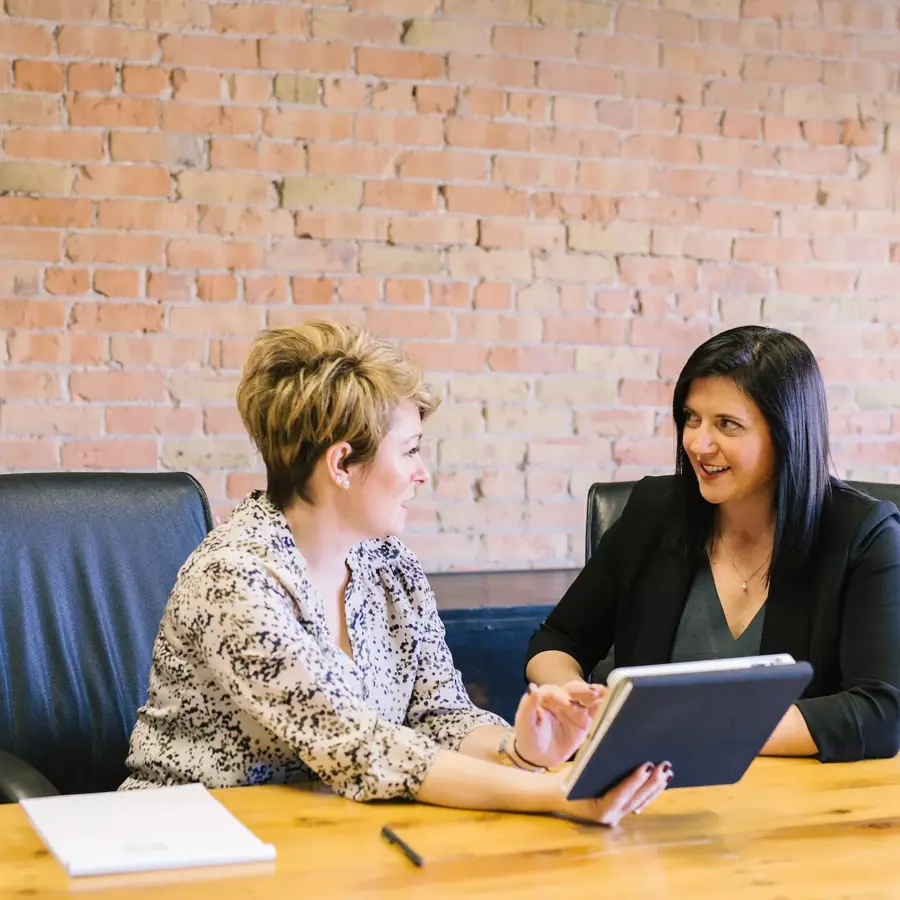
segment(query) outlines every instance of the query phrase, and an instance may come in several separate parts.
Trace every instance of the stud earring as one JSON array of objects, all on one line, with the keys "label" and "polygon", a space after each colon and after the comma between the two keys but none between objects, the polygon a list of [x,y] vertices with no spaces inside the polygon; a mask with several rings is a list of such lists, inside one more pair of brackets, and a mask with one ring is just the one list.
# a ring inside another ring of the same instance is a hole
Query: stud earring
[{"label": "stud earring", "polygon": [[350,487],[350,483],[348,479],[344,479],[344,480],[340,482],[340,486],[344,489],[349,489]]}]

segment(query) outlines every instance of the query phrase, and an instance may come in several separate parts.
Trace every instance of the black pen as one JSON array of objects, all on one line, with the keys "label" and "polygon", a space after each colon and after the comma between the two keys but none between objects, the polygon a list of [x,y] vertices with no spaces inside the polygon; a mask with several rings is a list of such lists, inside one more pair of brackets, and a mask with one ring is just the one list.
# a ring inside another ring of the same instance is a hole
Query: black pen
[{"label": "black pen", "polygon": [[381,835],[391,844],[397,847],[411,863],[418,867],[423,866],[423,858],[415,851],[388,826],[383,826],[381,830]]}]

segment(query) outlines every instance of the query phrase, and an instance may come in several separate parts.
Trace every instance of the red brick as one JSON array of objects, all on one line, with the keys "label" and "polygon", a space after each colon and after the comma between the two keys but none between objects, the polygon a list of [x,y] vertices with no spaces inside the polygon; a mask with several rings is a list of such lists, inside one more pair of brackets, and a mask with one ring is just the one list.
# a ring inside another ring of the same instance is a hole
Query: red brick
[{"label": "red brick", "polygon": [[93,60],[108,58],[149,61],[158,51],[158,34],[152,31],[131,30],[115,27],[85,27],[64,25],[59,28],[58,41],[58,51],[60,55],[65,56],[89,58]]},{"label": "red brick", "polygon": [[530,150],[530,131],[528,127],[520,124],[480,120],[465,119],[453,117],[447,120],[447,145],[502,150],[525,151]]},{"label": "red brick", "polygon": [[65,242],[65,253],[72,262],[81,263],[117,263],[137,265],[144,264],[152,265],[162,264],[164,256],[164,239],[160,236],[120,234],[96,234],[85,233],[68,235]]},{"label": "red brick", "polygon": [[[186,70],[177,68],[171,71],[171,79],[174,98],[183,101],[195,100],[214,101],[221,99],[222,81],[218,72],[201,70]],[[159,72],[165,77],[166,72]]]},{"label": "red brick", "polygon": [[51,262],[57,262],[60,258],[60,233],[51,231],[0,229],[0,259],[9,260],[33,260]]},{"label": "red brick", "polygon": [[[122,74],[123,87],[126,93],[155,96],[167,91],[170,86],[170,72],[151,65],[136,66],[132,65],[125,65]],[[178,72],[183,70],[174,70]]]},{"label": "red brick", "polygon": [[106,408],[105,419],[106,433],[110,435],[140,435],[183,436],[200,434],[202,429],[201,411],[195,408],[183,407],[178,408],[141,405],[139,406],[114,406]]},{"label": "red brick", "polygon": [[262,249],[257,243],[196,238],[191,240],[185,239],[172,240],[168,244],[166,254],[167,263],[177,268],[223,268],[230,269],[261,268],[263,257]]},{"label": "red brick", "polygon": [[0,465],[7,470],[23,469],[27,470],[56,469],[58,456],[55,444],[51,439],[20,439],[0,440]]},{"label": "red brick", "polygon": [[705,227],[744,231],[751,231],[769,233],[775,231],[775,211],[769,208],[750,204],[720,203],[708,202],[701,205],[700,221]]},{"label": "red brick", "polygon": [[13,76],[15,87],[20,90],[56,93],[61,92],[63,85],[63,68],[61,63],[19,59],[13,63]]},{"label": "red brick", "polygon": [[98,197],[120,196],[147,197],[170,197],[172,193],[172,184],[169,170],[160,167],[144,166],[122,166],[110,164],[80,166],[74,185],[74,194]]},{"label": "red brick", "polygon": [[260,304],[275,304],[287,302],[287,278],[283,276],[276,276],[261,275],[244,277],[244,296],[247,303]]},{"label": "red brick", "polygon": [[93,441],[73,441],[63,444],[61,448],[61,463],[64,469],[98,469],[102,470],[121,469],[131,470],[156,468],[158,453],[156,441],[150,440],[143,440],[102,439]]},{"label": "red brick", "polygon": [[[237,69],[248,68],[256,68],[259,64],[257,53],[257,41],[249,39],[239,39],[205,35],[177,34],[166,34],[159,39],[163,62],[205,67],[216,69],[222,59],[227,59],[229,68]],[[264,63],[264,67],[270,67]]]},{"label": "red brick", "polygon": [[79,330],[106,332],[129,332],[137,330],[143,332],[158,332],[164,328],[164,311],[159,305],[146,303],[104,303],[76,303],[72,309],[71,328]]},{"label": "red brick", "polygon": [[299,305],[326,305],[334,301],[334,284],[332,280],[324,278],[310,278],[292,277],[291,282],[291,287],[293,302]]},{"label": "red brick", "polygon": [[438,86],[425,84],[413,86],[412,93],[417,111],[423,114],[436,113],[456,113],[458,98],[458,89],[454,86]]},{"label": "red brick", "polygon": [[148,401],[165,399],[165,376],[161,373],[151,372],[100,371],[72,373],[69,377],[69,387],[72,398],[79,400],[96,401],[144,400]]},{"label": "red brick", "polygon": [[309,211],[301,210],[297,212],[295,233],[297,237],[330,240],[363,240],[384,241],[388,238],[389,218],[387,213],[369,210],[348,212],[342,211]]},{"label": "red brick", "polygon": [[385,303],[401,306],[424,306],[426,301],[426,285],[424,281],[416,279],[387,279],[385,286]]},{"label": "red brick", "polygon": [[776,238],[760,237],[745,237],[735,239],[733,254],[735,260],[742,262],[776,263],[800,263],[808,261],[810,257],[810,246],[807,240],[780,237]]},{"label": "red brick", "polygon": [[158,122],[158,104],[155,100],[126,97],[115,97],[97,96],[90,94],[73,94],[66,99],[70,125],[79,126],[104,127],[156,127]]},{"label": "red brick", "polygon": [[102,430],[103,412],[101,408],[89,406],[61,405],[57,406],[40,406],[30,403],[5,404],[0,413],[0,431],[22,437],[53,435],[72,435],[85,436],[97,434]]},{"label": "red brick", "polygon": [[812,269],[807,266],[793,268],[778,268],[778,285],[780,290],[787,293],[802,294],[807,294],[815,296],[824,296],[838,294],[848,294],[853,292],[856,275],[854,271],[834,269]]},{"label": "red brick", "polygon": [[214,106],[174,102],[162,104],[162,127],[164,131],[185,133],[212,134],[255,134],[259,126],[259,113],[256,109],[245,107]]},{"label": "red brick", "polygon": [[317,141],[339,141],[349,139],[351,135],[352,117],[346,114],[315,110],[286,109],[276,110],[265,110],[263,117],[263,131],[267,136],[290,139],[305,139]]},{"label": "red brick", "polygon": [[117,72],[115,65],[107,63],[70,63],[68,67],[68,90],[78,92],[89,91],[108,92],[112,90],[116,82]]},{"label": "red brick", "polygon": [[[501,282],[489,282],[483,281],[476,286],[473,293],[472,306],[477,310],[512,309],[513,305],[511,288],[509,284]],[[461,327],[462,317],[459,321]]]},{"label": "red brick", "polygon": [[892,69],[888,64],[869,60],[858,60],[856,61],[824,61],[822,68],[822,81],[826,86],[849,92],[864,92],[885,93],[891,91],[893,74]]},{"label": "red brick", "polygon": [[464,282],[446,282],[430,281],[431,306],[436,307],[469,308],[471,302],[470,297],[471,291],[470,286]]},{"label": "red brick", "polygon": [[700,105],[705,83],[702,76],[668,71],[653,72],[641,71],[626,71],[623,76],[623,93],[625,97],[647,101],[655,101],[667,103],[684,103]]},{"label": "red brick", "polygon": [[114,269],[107,270],[102,269],[94,271],[93,287],[95,292],[104,296],[113,297],[135,298],[140,296],[142,281],[142,272]]},{"label": "red brick", "polygon": [[54,38],[51,30],[42,26],[14,22],[5,17],[0,26],[0,52],[7,55],[19,55],[37,57],[53,55]]},{"label": "red brick", "polygon": [[480,372],[484,370],[487,355],[485,347],[476,343],[469,343],[462,345],[451,342],[437,342],[407,341],[404,345],[404,350],[419,361],[426,373],[451,372]]},{"label": "red brick", "polygon": [[4,155],[8,158],[20,157],[75,161],[79,162],[101,160],[104,154],[104,143],[102,135],[83,132],[52,132],[40,130],[18,129],[14,131],[7,131],[3,140]]},{"label": "red brick", "polygon": [[191,298],[192,282],[187,276],[172,274],[168,272],[152,272],[148,274],[147,296],[151,298],[166,300],[187,300]]},{"label": "red brick", "polygon": [[90,200],[73,200],[52,198],[7,196],[0,198],[0,220],[9,226],[77,228],[89,227],[91,219]]},{"label": "red brick", "polygon": [[526,372],[567,372],[573,370],[574,360],[574,351],[568,348],[558,347],[532,347],[526,346],[496,347],[490,349],[488,360],[491,370],[497,372],[521,371]]},{"label": "red brick", "polygon": [[616,21],[616,32],[624,34],[636,34],[644,37],[691,43],[695,42],[697,37],[697,21],[692,17],[682,13],[628,6],[620,9]]},{"label": "red brick", "polygon": [[361,75],[372,75],[389,78],[429,80],[443,78],[445,74],[444,56],[436,53],[425,53],[413,51],[361,47],[356,50],[356,70]]},{"label": "red brick", "polygon": [[525,192],[493,187],[447,185],[442,190],[447,206],[447,210],[452,213],[470,213],[486,215],[517,216],[527,216],[529,203],[528,196]]},{"label": "red brick", "polygon": [[15,125],[35,125],[58,126],[61,122],[61,106],[59,97],[28,94],[7,93],[0,95],[0,124]]},{"label": "red brick", "polygon": [[[30,299],[6,299],[0,300],[0,328],[11,330],[37,328],[45,328],[62,329],[66,316],[66,309],[63,303],[48,300]],[[66,270],[54,270],[58,272]]]},{"label": "red brick", "polygon": [[623,197],[618,203],[618,215],[625,221],[647,221],[659,224],[690,224],[698,220],[698,203],[685,198]]},{"label": "red brick", "polygon": [[466,85],[475,85],[480,87],[497,86],[526,88],[535,86],[535,63],[530,60],[513,59],[493,56],[479,56],[452,52],[449,56],[449,80]]},{"label": "red brick", "polygon": [[125,200],[105,200],[97,203],[97,223],[100,228],[124,231],[192,231],[196,229],[197,215],[196,204],[184,202],[172,202],[168,203]]},{"label": "red brick", "polygon": [[354,131],[355,140],[365,144],[372,143],[377,144],[416,145],[440,147],[444,141],[444,127],[442,118],[435,116],[395,116],[380,114],[363,114],[356,116]]},{"label": "red brick", "polygon": [[256,2],[228,3],[211,7],[211,24],[214,31],[225,34],[234,33],[242,35],[257,34],[266,36],[274,34],[286,34],[303,37],[309,33],[306,9],[285,4],[263,4]]},{"label": "red brick", "polygon": [[653,286],[686,287],[693,289],[697,288],[699,271],[695,262],[688,260],[674,260],[627,256],[622,256],[619,261],[619,265],[622,283],[629,284]]},{"label": "red brick", "polygon": [[813,258],[827,263],[884,264],[889,262],[890,245],[888,239],[861,237],[850,235],[837,237],[833,236],[818,236],[814,238],[812,244]]},{"label": "red brick", "polygon": [[[556,29],[545,26],[538,27],[498,26],[494,28],[492,45],[494,50],[500,54],[533,58],[575,58],[578,41],[577,33],[567,29]],[[583,53],[581,58],[593,59],[597,57],[588,53],[586,58]]]},{"label": "red brick", "polygon": [[816,201],[819,187],[815,181],[772,176],[743,172],[741,176],[740,194],[744,199],[757,203],[770,203],[780,205],[813,205]]},{"label": "red brick", "polygon": [[621,379],[619,390],[619,400],[622,405],[630,407],[671,407],[674,383],[657,380],[651,381],[643,381],[628,379]]},{"label": "red brick", "polygon": [[313,174],[325,173],[329,174],[366,175],[392,175],[399,151],[392,148],[312,144],[308,150],[308,171]]},{"label": "red brick", "polygon": [[110,359],[131,369],[140,368],[163,369],[194,369],[203,363],[207,356],[207,338],[196,338],[174,337],[164,334],[144,334],[137,336],[125,334],[113,334],[110,338]]},{"label": "red brick", "polygon": [[415,178],[444,181],[462,180],[473,181],[484,181],[489,170],[489,158],[483,154],[454,151],[425,151],[411,150],[400,154],[398,158],[399,175],[402,179]]}]

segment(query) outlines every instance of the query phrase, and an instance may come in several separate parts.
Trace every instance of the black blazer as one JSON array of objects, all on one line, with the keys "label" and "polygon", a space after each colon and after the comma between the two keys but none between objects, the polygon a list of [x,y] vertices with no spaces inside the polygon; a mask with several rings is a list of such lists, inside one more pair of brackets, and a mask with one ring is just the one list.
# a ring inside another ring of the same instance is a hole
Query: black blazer
[{"label": "black blazer", "polygon": [[[815,674],[798,705],[824,762],[895,756],[900,748],[900,514],[892,502],[879,502],[832,478],[831,498],[826,504],[813,557],[803,573],[772,577],[766,607],[760,653],[786,652],[812,664]],[[622,515],[603,536],[595,553],[557,606],[530,639],[526,662],[541,651],[554,650],[570,654],[587,674],[605,656],[614,642],[616,666],[669,663],[676,632],[697,569],[676,546],[680,517],[674,515],[674,476],[643,478],[634,488]]]}]

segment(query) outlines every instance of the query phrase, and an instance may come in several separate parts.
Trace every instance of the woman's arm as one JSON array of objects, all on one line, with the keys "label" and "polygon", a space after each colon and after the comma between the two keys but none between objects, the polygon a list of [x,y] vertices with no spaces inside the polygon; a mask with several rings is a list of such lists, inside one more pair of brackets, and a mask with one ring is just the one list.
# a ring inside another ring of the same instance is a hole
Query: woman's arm
[{"label": "woman's arm", "polygon": [[604,796],[591,801],[568,801],[563,791],[565,772],[534,774],[472,758],[461,754],[442,750],[437,755],[419,789],[416,799],[429,804],[458,808],[557,814],[613,826],[623,817],[646,806],[664,790],[671,776],[671,770],[666,764],[641,767]]},{"label": "woman's arm", "polygon": [[819,750],[813,739],[806,721],[797,706],[791,706],[766,743],[761,751],[761,755],[784,756],[813,756],[818,754]]},{"label": "woman's arm", "polygon": [[526,665],[526,676],[530,682],[539,685],[549,684],[562,686],[574,681],[579,682],[584,682],[584,674],[578,662],[569,654],[558,650],[545,650],[532,657]]},{"label": "woman's arm", "polygon": [[900,750],[900,520],[895,511],[886,516],[884,503],[874,510],[871,519],[859,528],[863,538],[852,552],[843,603],[839,651],[842,692],[830,696],[802,699],[796,705],[823,762],[892,757]]}]

